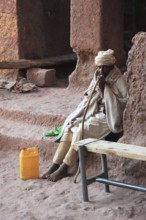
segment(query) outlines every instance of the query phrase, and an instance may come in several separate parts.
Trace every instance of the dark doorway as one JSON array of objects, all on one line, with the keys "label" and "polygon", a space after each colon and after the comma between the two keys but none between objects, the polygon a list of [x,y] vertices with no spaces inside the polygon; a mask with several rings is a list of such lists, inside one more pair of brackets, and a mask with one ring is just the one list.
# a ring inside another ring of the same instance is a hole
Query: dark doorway
[{"label": "dark doorway", "polygon": [[[20,59],[39,59],[69,54],[72,53],[72,49],[70,46],[70,0],[30,0],[21,1],[23,0],[17,0],[18,29],[19,47],[19,55]],[[56,68],[56,74],[58,79],[64,79],[62,78],[68,79],[68,77],[75,68],[76,63],[70,63],[70,64],[58,66]],[[21,74],[25,75],[25,71],[23,69],[23,74],[21,70]]]},{"label": "dark doorway", "polygon": [[137,33],[142,31],[146,32],[146,0],[125,0],[125,4],[124,27],[124,44],[125,50],[127,53],[130,49],[132,45],[132,44],[131,40],[133,36]]}]

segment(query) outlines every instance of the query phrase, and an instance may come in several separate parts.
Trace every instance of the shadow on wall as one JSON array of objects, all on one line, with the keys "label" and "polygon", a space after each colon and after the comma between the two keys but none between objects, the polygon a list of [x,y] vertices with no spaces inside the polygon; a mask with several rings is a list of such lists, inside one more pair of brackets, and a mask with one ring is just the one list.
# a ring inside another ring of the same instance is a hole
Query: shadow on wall
[{"label": "shadow on wall", "polygon": [[[18,29],[19,51],[19,59],[39,59],[49,57],[51,57],[68,54],[72,52],[72,48],[70,46],[70,0],[39,0],[35,0],[27,1],[17,0]],[[57,77],[62,78],[67,77],[74,70],[75,66],[73,64],[69,66],[62,65],[56,69],[57,73]]]},{"label": "shadow on wall", "polygon": [[124,46],[126,51],[128,52],[131,48],[132,44],[131,40],[136,33],[144,31],[145,33],[146,31],[146,1],[144,0],[128,0],[130,1],[125,0],[125,5],[124,18]]}]

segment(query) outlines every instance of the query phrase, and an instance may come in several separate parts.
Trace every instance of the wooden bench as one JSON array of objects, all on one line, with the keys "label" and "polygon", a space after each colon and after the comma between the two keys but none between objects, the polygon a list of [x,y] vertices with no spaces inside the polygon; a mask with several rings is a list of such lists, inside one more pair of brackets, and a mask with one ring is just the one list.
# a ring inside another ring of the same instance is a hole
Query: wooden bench
[{"label": "wooden bench", "polygon": [[[137,145],[126,144],[115,142],[105,141],[96,139],[88,138],[90,139],[86,139],[76,142],[74,145],[74,149],[79,152],[80,170],[81,174],[82,186],[83,200],[85,201],[89,201],[88,194],[88,185],[92,183],[97,181],[98,182],[105,184],[105,191],[110,193],[109,186],[110,185],[131,189],[134,190],[142,191],[146,192],[146,187],[139,186],[121,182],[116,181],[108,179],[107,159],[106,155],[113,155],[133,159],[146,161],[146,147],[136,146]],[[90,152],[101,154],[101,158],[102,172],[99,174],[91,178],[87,179],[86,174],[86,157],[85,155],[87,151]]]}]

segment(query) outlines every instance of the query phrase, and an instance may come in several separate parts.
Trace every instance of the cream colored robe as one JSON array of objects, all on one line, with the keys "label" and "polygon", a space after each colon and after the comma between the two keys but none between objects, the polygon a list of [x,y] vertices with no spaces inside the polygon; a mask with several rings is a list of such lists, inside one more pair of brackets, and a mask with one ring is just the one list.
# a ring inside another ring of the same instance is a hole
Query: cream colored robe
[{"label": "cream colored robe", "polygon": [[[121,132],[123,129],[123,113],[128,97],[128,93],[127,84],[125,78],[117,67],[114,67],[113,69],[106,78],[106,82],[104,92],[104,98],[106,114],[98,114],[98,103],[101,98],[101,92],[97,84],[96,90],[93,95],[85,118],[84,127],[84,138],[89,138],[89,137],[102,139],[110,133],[110,132],[117,133]],[[83,99],[74,112],[71,113],[67,118],[64,123],[61,135],[69,131],[76,132],[78,137],[75,139],[80,140],[81,138],[82,126],[82,122],[84,111],[86,107],[91,93],[95,84],[96,80],[95,73],[93,79],[91,82],[88,89],[86,91]]]}]

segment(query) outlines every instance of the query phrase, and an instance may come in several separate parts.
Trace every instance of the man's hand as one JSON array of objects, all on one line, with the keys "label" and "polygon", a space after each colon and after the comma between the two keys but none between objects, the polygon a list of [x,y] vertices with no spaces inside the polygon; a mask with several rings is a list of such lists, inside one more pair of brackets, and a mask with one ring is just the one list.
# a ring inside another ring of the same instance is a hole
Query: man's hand
[{"label": "man's hand", "polygon": [[99,81],[99,87],[101,91],[102,95],[104,95],[104,91],[105,83],[106,83],[105,79],[109,73],[110,71],[113,67],[114,66],[98,66],[97,70],[96,71],[96,77]]},{"label": "man's hand", "polygon": [[106,81],[105,83],[105,77],[103,75],[99,75],[101,76],[98,76],[99,82],[99,87],[101,91],[102,95],[104,95],[104,89]]}]

